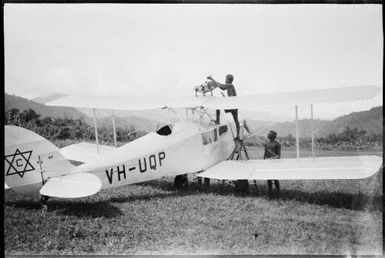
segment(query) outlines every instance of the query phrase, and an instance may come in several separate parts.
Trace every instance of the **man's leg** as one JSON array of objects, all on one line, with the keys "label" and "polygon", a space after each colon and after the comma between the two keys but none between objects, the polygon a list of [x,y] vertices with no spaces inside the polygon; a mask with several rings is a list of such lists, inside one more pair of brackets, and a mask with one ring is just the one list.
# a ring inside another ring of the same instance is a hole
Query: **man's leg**
[{"label": "man's leg", "polygon": [[216,124],[218,124],[219,126],[220,122],[220,110],[216,110]]},{"label": "man's leg", "polygon": [[279,180],[274,180],[275,186],[277,190],[278,194],[280,191],[280,185]]}]

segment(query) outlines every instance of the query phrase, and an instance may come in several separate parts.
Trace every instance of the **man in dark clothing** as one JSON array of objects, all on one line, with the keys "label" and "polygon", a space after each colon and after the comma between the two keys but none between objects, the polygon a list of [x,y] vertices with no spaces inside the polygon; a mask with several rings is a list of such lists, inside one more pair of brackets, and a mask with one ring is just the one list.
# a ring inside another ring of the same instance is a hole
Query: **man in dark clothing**
[{"label": "man in dark clothing", "polygon": [[[234,78],[233,75],[229,74],[226,77],[225,84],[222,84],[213,79],[210,75],[206,78],[212,81],[222,90],[227,90],[227,93],[228,97],[236,96],[236,91],[234,86],[232,83]],[[235,124],[236,126],[237,134],[236,139],[239,139],[240,123],[239,125],[238,114],[238,109],[233,109],[229,110],[225,110],[226,113],[231,113],[234,119]],[[217,118],[218,124],[219,122],[220,111],[218,110],[216,112]]]},{"label": "man in dark clothing", "polygon": [[[275,141],[277,134],[274,130],[270,131],[267,137],[270,141],[265,144],[264,143],[265,150],[264,155],[264,159],[279,159],[281,156],[281,145],[276,141]],[[278,180],[267,180],[268,184],[269,195],[271,195],[272,191],[272,187],[273,181],[278,193],[280,190],[280,185]]]}]

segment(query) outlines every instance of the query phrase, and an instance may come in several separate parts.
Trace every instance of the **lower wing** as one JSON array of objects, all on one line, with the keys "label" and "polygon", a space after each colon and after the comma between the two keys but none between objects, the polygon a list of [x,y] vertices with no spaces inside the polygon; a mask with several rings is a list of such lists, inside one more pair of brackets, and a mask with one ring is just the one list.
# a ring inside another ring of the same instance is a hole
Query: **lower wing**
[{"label": "lower wing", "polygon": [[204,177],[222,180],[267,180],[271,179],[282,180],[311,180],[334,179],[360,179],[369,177],[378,172],[382,165],[382,158],[377,156],[351,156],[347,157],[326,157],[312,158],[290,159],[258,160],[249,160],[245,161],[241,160],[229,160],[221,162],[198,175]]}]

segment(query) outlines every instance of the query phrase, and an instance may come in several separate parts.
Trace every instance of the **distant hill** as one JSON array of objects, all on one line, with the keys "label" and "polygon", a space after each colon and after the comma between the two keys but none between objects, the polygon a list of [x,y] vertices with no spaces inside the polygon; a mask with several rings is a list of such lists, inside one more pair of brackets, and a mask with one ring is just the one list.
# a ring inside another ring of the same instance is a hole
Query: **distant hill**
[{"label": "distant hill", "polygon": [[31,99],[33,101],[38,103],[45,104],[56,99],[61,98],[66,96],[68,95],[62,94],[54,93],[56,94],[52,94],[47,96],[41,96]]},{"label": "distant hill", "polygon": [[244,119],[258,121],[264,121],[269,124],[273,123],[289,121],[293,120],[289,117],[284,116],[266,112],[257,112],[242,110],[240,111],[239,112],[239,117],[240,119]]},{"label": "distant hill", "polygon": [[320,133],[325,134],[331,132],[340,132],[346,127],[352,128],[356,127],[360,130],[362,129],[367,131],[368,134],[374,133],[375,134],[383,134],[383,106],[378,106],[380,107],[375,107],[367,111],[356,112],[337,118],[333,120],[325,127],[320,128]]},{"label": "distant hill", "polygon": [[[13,95],[5,94],[5,112],[13,108],[17,108],[21,111],[28,109],[32,109],[43,117],[63,118],[66,117],[75,119],[83,117],[88,124],[92,126],[94,125],[93,118],[88,116],[84,113],[75,108],[65,107],[61,107],[47,106],[42,104],[63,96],[59,94],[52,95],[45,97],[40,97],[33,99],[42,103],[37,103],[37,102]],[[149,132],[155,130],[158,124],[160,126],[165,123],[158,122],[159,121],[137,116],[130,116],[126,117],[115,117],[115,123],[116,127],[125,127],[134,126],[136,130],[140,130]],[[98,126],[112,127],[112,122],[111,117],[101,117],[97,115]],[[92,111],[87,113],[90,113],[92,117]]]},{"label": "distant hill", "polygon": [[[164,125],[164,123],[146,118],[142,117],[134,116],[131,116],[127,117],[115,117],[115,125],[117,128],[120,127],[127,127],[134,126],[135,130],[138,130],[148,132],[154,131]],[[98,123],[98,126],[102,126],[108,128],[112,128],[112,118],[110,117],[102,117],[104,118],[99,118],[97,119]],[[88,123],[93,126],[93,120],[92,118],[92,123],[87,121],[87,123]]]},{"label": "distant hill", "polygon": [[85,117],[85,115],[76,109],[67,107],[54,107],[46,106],[43,104],[39,103],[20,97],[14,95],[10,95],[5,92],[4,100],[5,108],[5,112],[13,108],[17,108],[21,111],[28,109],[32,109],[43,117],[49,117],[60,118],[67,117],[76,119],[81,117]]},{"label": "distant hill", "polygon": [[[383,134],[383,110],[382,106],[378,106],[367,111],[356,112],[331,120],[314,120],[314,129],[316,132],[316,137],[324,137],[330,134],[342,132],[346,127],[353,128],[357,127],[358,130],[365,130],[369,134]],[[254,129],[261,132],[260,135],[265,135],[270,130],[276,130],[278,134],[284,136],[290,134],[295,135],[295,121],[290,122],[278,123],[273,125],[257,127]],[[299,131],[301,136],[307,137],[311,136],[311,119],[305,119],[303,120],[299,120]]]}]

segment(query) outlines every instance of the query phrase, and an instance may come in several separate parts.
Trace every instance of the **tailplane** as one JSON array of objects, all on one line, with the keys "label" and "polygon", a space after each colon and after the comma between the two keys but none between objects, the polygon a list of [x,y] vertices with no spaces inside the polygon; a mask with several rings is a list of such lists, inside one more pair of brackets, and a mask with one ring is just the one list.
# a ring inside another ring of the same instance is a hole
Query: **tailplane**
[{"label": "tailplane", "polygon": [[35,197],[39,197],[39,190],[49,178],[67,174],[73,170],[74,166],[60,154],[59,149],[54,145],[44,138],[33,132],[23,128],[15,126],[5,126],[5,146],[4,165],[5,169],[4,176],[6,186],[19,193],[30,195]]}]

